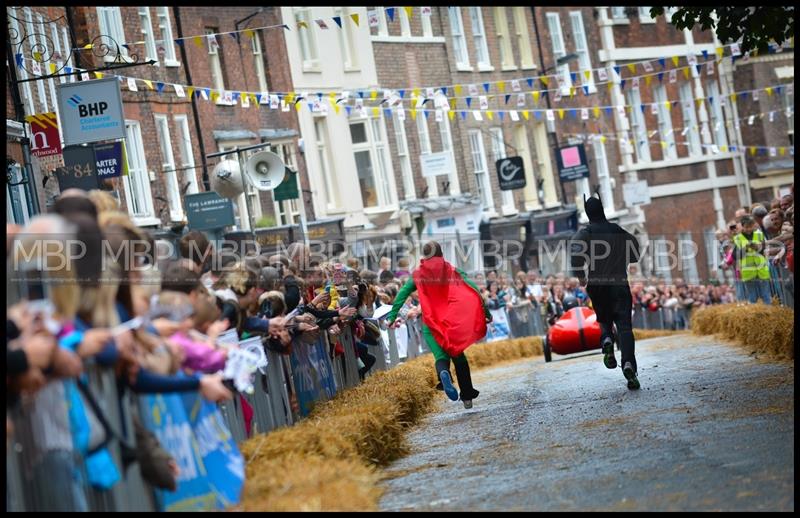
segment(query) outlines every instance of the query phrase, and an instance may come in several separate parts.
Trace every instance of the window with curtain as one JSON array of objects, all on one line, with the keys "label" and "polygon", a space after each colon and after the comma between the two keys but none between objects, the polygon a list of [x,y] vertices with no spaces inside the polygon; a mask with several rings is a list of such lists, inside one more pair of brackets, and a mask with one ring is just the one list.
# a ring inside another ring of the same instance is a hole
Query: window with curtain
[{"label": "window with curtain", "polygon": [[460,7],[448,7],[448,17],[450,24],[453,42],[456,65],[463,68],[469,67],[469,60],[466,41]]},{"label": "window with curtain", "polygon": [[395,117],[392,121],[395,133],[396,145],[396,151],[401,167],[401,174],[403,182],[406,201],[416,199],[415,187],[408,148],[407,139],[405,128],[405,122]]},{"label": "window with curtain", "polygon": [[260,35],[260,31],[254,31],[253,36],[251,39],[251,47],[252,49],[256,75],[258,82],[259,88],[261,92],[268,92],[268,85],[267,81],[261,42]]},{"label": "window with curtain", "polygon": [[162,163],[162,173],[166,187],[170,215],[171,221],[180,221],[183,217],[183,211],[181,201],[181,190],[177,180],[177,174],[173,152],[168,120],[167,116],[158,114],[155,117],[156,128],[161,151]]},{"label": "window with curtain", "polygon": [[[715,143],[718,147],[727,146],[727,137],[725,121],[723,114],[722,105],[724,101],[720,94],[718,85],[715,80],[711,80],[706,85],[706,93],[710,107],[710,118],[711,130],[714,135],[714,139]],[[713,153],[710,148],[706,153]]]},{"label": "window with curtain", "polygon": [[489,178],[488,177],[488,170],[483,142],[482,134],[479,129],[469,130],[469,136],[473,167],[473,171],[475,175],[479,198],[483,203],[483,207],[484,211],[494,211],[494,205]]},{"label": "window with curtain", "polygon": [[700,135],[700,130],[695,110],[695,103],[692,91],[692,84],[688,82],[681,83],[679,94],[682,109],[683,127],[682,133],[688,144],[688,152],[690,156],[702,156],[702,149]]},{"label": "window with curtain", "polygon": [[[491,145],[492,153],[491,160],[488,166],[491,173],[496,171],[495,165],[497,161],[507,156],[502,127],[494,127],[489,130],[491,136],[492,146]],[[501,195],[503,206],[503,212],[507,213],[516,211],[513,195],[513,191],[505,190],[501,190]]]},{"label": "window with curtain", "polygon": [[156,12],[159,35],[159,41],[157,43],[157,47],[164,50],[164,61],[167,66],[174,66],[178,64],[175,48],[174,40],[169,13],[169,7],[156,7]]},{"label": "window with curtain", "polygon": [[[555,60],[559,59],[567,54],[565,48],[561,26],[559,13],[546,13],[547,22],[553,48],[553,56]],[[570,93],[570,88],[572,85],[570,74],[569,64],[566,63],[557,67],[562,79],[561,95],[567,95]]]},{"label": "window with curtain", "polygon": [[654,98],[657,105],[657,116],[659,131],[659,141],[664,142],[666,145],[661,145],[663,153],[664,160],[672,160],[677,159],[677,152],[674,133],[671,118],[671,109],[666,106],[668,100],[665,85],[655,85],[653,89]]},{"label": "window with curtain", "polygon": [[641,110],[641,96],[638,88],[631,88],[626,93],[628,105],[631,106],[630,115],[631,128],[633,135],[634,143],[634,147],[636,151],[637,163],[646,162],[651,162],[649,142],[644,116]]},{"label": "window with curtain", "polygon": [[187,115],[175,115],[174,118],[177,130],[182,170],[178,177],[183,178],[181,185],[181,189],[188,184],[186,194],[194,194],[199,192],[196,173],[191,135],[188,122]]},{"label": "window with curtain", "polygon": [[[594,77],[592,70],[592,66],[581,11],[571,11],[570,15],[576,54],[578,54],[580,71],[580,83],[587,86],[590,93],[596,92]],[[588,79],[585,74],[586,70],[590,72]]]},{"label": "window with curtain", "polygon": [[[214,89],[222,92],[225,88],[221,59],[220,58],[220,49],[218,46],[209,44],[208,46],[209,60],[212,79]],[[218,28],[205,28],[206,36],[218,33]]]},{"label": "window with curtain", "polygon": [[493,9],[496,32],[496,36],[500,52],[501,64],[502,69],[512,69],[516,67],[510,39],[509,29],[509,25],[506,14],[506,7],[494,7]]},{"label": "window with curtain", "polygon": [[[97,7],[99,31],[101,35],[106,35],[114,40],[114,43],[103,37],[104,43],[108,44],[112,53],[117,51],[117,44],[119,47],[119,51],[122,56],[126,58],[129,56],[129,51],[122,46],[127,43],[125,37],[121,14],[120,7]],[[113,60],[115,56],[110,54],[104,58],[107,61]]]},{"label": "window with curtain", "polygon": [[158,54],[156,49],[155,40],[150,13],[150,8],[142,5],[138,10],[140,21],[142,37],[145,43],[145,56],[147,60],[151,59],[157,61],[159,60]]},{"label": "window with curtain", "polygon": [[528,23],[526,15],[527,7],[513,7],[514,21],[518,47],[520,53],[521,65],[522,69],[535,68],[531,47],[531,41],[528,29]]},{"label": "window with curtain", "polygon": [[481,7],[474,6],[469,8],[473,37],[473,42],[475,47],[477,63],[479,67],[487,68],[491,65],[486,36],[483,21]]},{"label": "window with curtain", "polygon": [[140,125],[138,121],[127,120],[125,123],[126,127],[126,155],[128,166],[128,175],[122,177],[125,189],[128,210],[133,218],[151,218],[155,217],[148,173]]}]

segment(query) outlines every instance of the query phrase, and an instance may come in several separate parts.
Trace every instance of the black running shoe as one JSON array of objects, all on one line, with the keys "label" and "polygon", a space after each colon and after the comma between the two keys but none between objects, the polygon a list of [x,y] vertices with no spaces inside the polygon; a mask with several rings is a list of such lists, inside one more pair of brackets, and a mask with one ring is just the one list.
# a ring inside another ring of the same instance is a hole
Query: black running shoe
[{"label": "black running shoe", "polygon": [[633,390],[637,390],[640,388],[640,384],[637,378],[637,375],[633,368],[631,362],[626,362],[623,368],[623,374],[627,380],[627,385],[628,389]]},{"label": "black running shoe", "polygon": [[606,337],[601,344],[602,350],[604,354],[604,365],[609,369],[614,369],[617,367],[617,363],[614,352],[614,346],[613,341],[610,337]]}]

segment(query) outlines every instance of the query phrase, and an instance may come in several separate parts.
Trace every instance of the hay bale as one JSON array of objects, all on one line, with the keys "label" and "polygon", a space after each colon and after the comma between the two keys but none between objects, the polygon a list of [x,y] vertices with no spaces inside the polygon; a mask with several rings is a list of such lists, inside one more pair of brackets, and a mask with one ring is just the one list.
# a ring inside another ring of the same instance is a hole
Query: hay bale
[{"label": "hay bale", "polygon": [[357,460],[347,459],[333,459],[310,455],[289,454],[273,459],[266,459],[258,464],[258,469],[248,469],[247,478],[244,489],[241,510],[248,511],[377,511],[382,489],[378,484],[379,479],[374,469]]},{"label": "hay bale", "polygon": [[743,346],[749,350],[777,360],[794,360],[794,313],[792,309],[774,305],[739,303],[706,307],[699,310],[692,316],[692,333],[699,335],[715,335]]}]

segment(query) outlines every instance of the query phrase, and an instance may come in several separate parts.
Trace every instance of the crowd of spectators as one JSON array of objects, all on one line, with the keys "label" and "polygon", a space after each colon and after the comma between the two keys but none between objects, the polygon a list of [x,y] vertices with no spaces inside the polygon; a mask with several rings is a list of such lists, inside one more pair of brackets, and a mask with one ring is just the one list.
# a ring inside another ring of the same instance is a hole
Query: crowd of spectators
[{"label": "crowd of spectators", "polygon": [[785,306],[793,307],[794,269],[793,253],[794,243],[794,190],[792,185],[789,193],[765,203],[755,203],[751,206],[738,208],[725,229],[719,229],[716,234],[720,255],[719,259],[721,270],[732,278],[735,289],[736,298],[754,303],[758,301],[769,303],[776,301]]},{"label": "crowd of spectators", "polygon": [[[48,480],[41,500],[60,510],[88,510],[84,485],[107,489],[120,479],[120,469],[86,428],[98,410],[85,386],[84,366],[90,363],[113,369],[121,395],[194,391],[213,403],[239,396],[221,373],[238,340],[259,336],[267,349],[286,355],[299,343],[314,343],[326,332],[332,360],[343,355],[346,347],[354,347],[361,379],[373,368],[377,357],[369,350],[380,343],[381,329],[370,318],[381,305],[391,305],[413,270],[407,258],[381,258],[378,271],[365,270],[356,257],[340,262],[315,262],[304,245],[294,242],[283,253],[238,256],[217,250],[201,231],[183,234],[175,258],[159,259],[157,243],[125,214],[107,192],[65,190],[48,214],[34,217],[25,228],[7,225],[7,259],[12,268],[8,289],[25,289],[7,310],[7,434],[16,432],[8,413],[24,407],[24,433],[33,439],[32,476]],[[736,271],[736,283],[694,284],[633,277],[630,283],[635,311],[673,310],[672,328],[684,328],[691,309],[752,298],[755,288],[740,278],[746,253],[761,253],[770,263],[769,289],[784,300],[787,285],[773,282],[787,271],[793,277],[793,199],[792,195],[739,210],[727,228],[718,232],[722,268]],[[530,305],[550,324],[573,305],[592,305],[578,279],[562,274],[542,276],[536,271],[511,273],[493,270],[471,274],[490,310]],[[179,466],[134,417],[138,442],[129,454],[141,463],[146,480],[159,488],[174,489]],[[419,299],[413,293],[399,315],[409,322],[420,317]],[[763,233],[762,246],[753,250],[743,248],[741,234],[752,235]],[[35,246],[42,238],[61,245],[59,254],[44,253]],[[234,344],[220,338],[235,330]],[[90,253],[72,253],[77,242]],[[340,340],[346,330],[355,340]]]}]

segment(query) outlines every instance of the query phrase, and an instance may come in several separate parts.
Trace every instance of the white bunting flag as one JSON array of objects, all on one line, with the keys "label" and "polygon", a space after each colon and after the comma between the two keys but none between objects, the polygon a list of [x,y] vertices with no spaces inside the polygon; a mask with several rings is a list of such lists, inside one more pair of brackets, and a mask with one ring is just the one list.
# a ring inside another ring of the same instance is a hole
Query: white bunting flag
[{"label": "white bunting flag", "polygon": [[658,107],[657,103],[652,103],[651,106],[651,114],[657,114],[658,112]]},{"label": "white bunting flag", "polygon": [[608,77],[608,74],[605,68],[599,68],[597,71],[599,80],[602,81],[607,81]]},{"label": "white bunting flag", "polygon": [[697,58],[695,54],[692,53],[687,56],[687,62],[688,64],[693,66],[697,64]]},{"label": "white bunting flag", "polygon": [[200,91],[201,97],[204,99],[202,100],[208,101],[209,99],[208,95],[205,89],[203,89]]},{"label": "white bunting flag", "polygon": [[754,115],[750,115],[748,118],[748,125],[753,125],[755,117]]},{"label": "white bunting flag", "polygon": [[677,70],[673,69],[669,71],[669,83],[676,83],[677,81]]},{"label": "white bunting flag", "polygon": [[713,75],[714,73],[714,61],[709,61],[706,63],[707,75]]},{"label": "white bunting flag", "polygon": [[271,95],[270,96],[270,108],[273,109],[278,109],[279,107],[279,99],[277,95],[273,94]]},{"label": "white bunting flag", "polygon": [[135,78],[130,77],[128,78],[127,79],[127,84],[129,91],[133,91],[134,92],[138,91]]},{"label": "white bunting flag", "polygon": [[639,88],[639,77],[634,77],[632,80],[632,87],[635,88]]},{"label": "white bunting flag", "polygon": [[753,94],[753,101],[758,101],[759,99],[759,97],[758,90],[754,90],[752,96]]},{"label": "white bunting flag", "polygon": [[519,93],[517,96],[517,107],[524,107],[525,105],[525,97],[526,97],[524,93]]},{"label": "white bunting flag", "polygon": [[646,72],[651,72],[654,70],[652,65],[650,61],[646,61],[641,64]]},{"label": "white bunting flag", "polygon": [[425,7],[421,7],[421,14],[424,16],[431,16],[432,14],[432,8],[429,6]]},{"label": "white bunting flag", "polygon": [[40,64],[37,60],[34,59],[32,63],[32,71],[34,75],[42,75],[42,70]]},{"label": "white bunting flag", "polygon": [[434,89],[429,87],[430,88],[426,88],[426,97],[429,98],[433,98],[434,96]]},{"label": "white bunting flag", "polygon": [[741,55],[741,53],[740,48],[738,43],[733,43],[730,48],[731,48],[731,53],[733,56],[737,56]]},{"label": "white bunting flag", "polygon": [[358,108],[359,116],[364,118],[368,117],[368,113],[366,107],[362,105]]},{"label": "white bunting flag", "polygon": [[185,92],[182,85],[176,84],[174,85],[173,85],[177,96],[182,98],[185,97]]},{"label": "white bunting flag", "polygon": [[406,117],[405,114],[405,110],[402,104],[401,104],[397,107],[396,112],[398,120],[403,121],[404,121]]},{"label": "white bunting flag", "polygon": [[269,101],[270,97],[268,94],[268,92],[261,92],[260,103],[261,104],[269,104]]},{"label": "white bunting flag", "polygon": [[589,118],[589,113],[588,109],[584,108],[582,109],[581,110],[581,119],[584,120],[588,120]]},{"label": "white bunting flag", "polygon": [[615,108],[617,108],[618,115],[624,117],[625,115],[625,109],[623,105],[619,105]]},{"label": "white bunting flag", "polygon": [[280,103],[282,112],[289,112],[291,108],[289,104],[284,100],[281,100]]},{"label": "white bunting flag", "polygon": [[479,99],[479,105],[481,110],[487,110],[489,106],[488,99],[486,96],[480,96]]},{"label": "white bunting flag", "polygon": [[509,113],[509,115],[512,121],[519,121],[519,116],[517,111],[513,110],[512,109]]},{"label": "white bunting flag", "polygon": [[554,110],[546,110],[546,119],[549,121],[555,121],[555,115],[553,111]]},{"label": "white bunting flag", "polygon": [[207,35],[207,40],[209,48],[209,51],[212,53],[216,52],[219,48],[219,45],[214,34],[211,34]]},{"label": "white bunting flag", "polygon": [[84,81],[89,81],[90,79],[89,73],[87,72],[83,72],[81,75],[81,80]]},{"label": "white bunting flag", "polygon": [[379,20],[377,12],[377,10],[371,10],[367,12],[368,16],[368,21],[369,27],[378,27],[379,25]]},{"label": "white bunting flag", "polygon": [[471,85],[468,85],[468,89],[470,96],[477,96],[478,94],[478,89],[477,85],[473,84],[469,84]]},{"label": "white bunting flag", "polygon": [[481,112],[476,110],[473,110],[472,112],[475,119],[475,120],[480,121],[484,120],[483,119]]},{"label": "white bunting flag", "polygon": [[516,79],[511,81],[512,91],[515,92],[520,92],[521,90],[519,80],[516,80]]},{"label": "white bunting flag", "polygon": [[436,110],[435,113],[435,121],[438,122],[442,122],[443,120],[443,111],[441,110]]},{"label": "white bunting flag", "polygon": [[770,111],[769,114],[769,121],[770,123],[774,122],[774,111]]},{"label": "white bunting flag", "polygon": [[775,147],[770,147],[769,150],[769,156],[773,157],[777,156],[777,152]]},{"label": "white bunting flag", "polygon": [[321,29],[329,29],[328,25],[327,25],[323,19],[316,19],[315,21]]}]

